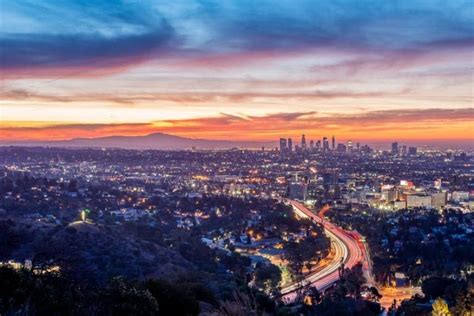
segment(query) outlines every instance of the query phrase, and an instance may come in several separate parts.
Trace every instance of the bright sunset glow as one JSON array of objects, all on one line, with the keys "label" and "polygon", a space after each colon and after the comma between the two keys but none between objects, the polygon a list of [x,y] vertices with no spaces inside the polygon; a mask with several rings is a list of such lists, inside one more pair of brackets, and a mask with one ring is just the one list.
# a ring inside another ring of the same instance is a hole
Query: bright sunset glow
[{"label": "bright sunset glow", "polygon": [[474,9],[471,1],[233,1],[91,1],[87,5],[52,0],[38,1],[2,1],[0,41],[1,48],[0,127],[1,139],[6,141],[51,140],[118,135],[145,135],[158,132],[194,138],[272,141],[283,135],[296,137],[304,131],[310,138],[336,134],[339,138],[380,141],[403,140],[474,141]]}]

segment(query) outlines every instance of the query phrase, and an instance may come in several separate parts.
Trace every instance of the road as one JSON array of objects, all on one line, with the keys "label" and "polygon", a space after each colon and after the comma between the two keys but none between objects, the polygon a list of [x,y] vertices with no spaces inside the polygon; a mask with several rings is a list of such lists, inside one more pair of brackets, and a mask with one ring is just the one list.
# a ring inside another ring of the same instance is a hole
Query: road
[{"label": "road", "polygon": [[335,254],[333,260],[322,269],[314,273],[308,274],[300,284],[293,284],[281,289],[284,300],[290,302],[296,297],[297,290],[301,288],[301,284],[310,284],[321,291],[326,289],[339,279],[339,274],[338,269],[343,261],[346,268],[351,268],[358,263],[363,263],[363,266],[368,267],[367,261],[367,254],[358,234],[350,233],[327,221],[315,214],[301,203],[293,200],[288,200],[297,215],[301,217],[308,218],[318,223],[324,224],[325,232],[330,239],[335,250]]}]

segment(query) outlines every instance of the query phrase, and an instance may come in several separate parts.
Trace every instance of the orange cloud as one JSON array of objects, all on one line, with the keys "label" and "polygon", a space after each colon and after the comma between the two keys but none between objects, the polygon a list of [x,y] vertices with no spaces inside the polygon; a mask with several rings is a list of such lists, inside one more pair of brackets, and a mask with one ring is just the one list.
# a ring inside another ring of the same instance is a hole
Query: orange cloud
[{"label": "orange cloud", "polygon": [[165,120],[146,123],[102,124],[64,124],[43,122],[38,123],[26,122],[1,122],[0,131],[3,140],[58,140],[82,137],[98,137],[116,135],[136,136],[159,132],[194,138],[271,141],[283,136],[288,137],[297,137],[302,133],[306,133],[308,139],[313,138],[319,138],[325,135],[336,135],[342,139],[375,140],[388,140],[392,139],[421,140],[439,139],[446,140],[474,140],[474,109],[470,108],[461,109],[425,109],[373,111],[359,114],[349,115],[345,114],[327,115],[314,112],[302,112],[280,113],[264,116],[239,116],[222,114],[217,117],[177,120]]},{"label": "orange cloud", "polygon": [[111,103],[128,105],[143,102],[155,102],[164,101],[179,104],[200,104],[221,102],[228,103],[250,102],[258,99],[275,100],[324,100],[342,98],[340,99],[348,98],[352,99],[386,97],[405,95],[410,92],[408,89],[394,92],[381,92],[376,91],[368,92],[359,92],[340,90],[317,90],[306,92],[275,93],[265,92],[238,92],[218,93],[212,92],[166,93],[149,93],[135,94],[131,93],[123,94],[74,94],[68,95],[54,94],[48,95],[20,89],[12,89],[14,90],[0,91],[0,98],[4,100],[23,101],[21,100],[48,102],[55,103],[80,102],[88,102],[95,103],[102,101]]}]

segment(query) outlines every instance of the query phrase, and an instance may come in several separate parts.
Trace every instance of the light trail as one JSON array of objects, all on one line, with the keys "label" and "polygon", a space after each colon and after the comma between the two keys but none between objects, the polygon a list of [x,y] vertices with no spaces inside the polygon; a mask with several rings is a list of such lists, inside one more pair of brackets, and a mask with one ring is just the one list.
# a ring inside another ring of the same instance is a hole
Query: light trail
[{"label": "light trail", "polygon": [[319,271],[315,273],[309,274],[299,283],[290,285],[281,289],[281,293],[285,302],[290,302],[295,299],[297,290],[304,286],[309,284],[321,291],[326,289],[339,279],[339,274],[338,269],[343,261],[345,268],[350,268],[359,263],[365,264],[367,257],[366,253],[359,240],[352,234],[347,232],[341,228],[327,221],[315,214],[301,203],[293,200],[288,200],[297,215],[301,217],[308,218],[317,223],[324,225],[325,233],[330,239],[335,250],[335,254],[332,261]]}]

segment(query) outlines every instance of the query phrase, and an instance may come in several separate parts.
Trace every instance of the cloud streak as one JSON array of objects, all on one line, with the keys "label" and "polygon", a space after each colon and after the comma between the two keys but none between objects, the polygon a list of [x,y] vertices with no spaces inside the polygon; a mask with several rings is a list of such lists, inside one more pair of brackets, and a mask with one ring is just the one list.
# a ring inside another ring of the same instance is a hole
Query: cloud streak
[{"label": "cloud streak", "polygon": [[401,1],[346,0],[324,1],[300,0],[250,0],[228,1],[213,0],[135,1],[111,0],[68,1],[0,0],[2,15],[0,20],[1,136],[10,139],[91,137],[120,134],[139,135],[160,131],[185,136],[222,139],[233,138],[270,140],[282,135],[297,135],[304,131],[315,136],[333,132],[344,137],[371,138],[414,137],[469,138],[465,131],[472,131],[474,20],[474,2],[467,0],[423,0]]},{"label": "cloud streak", "polygon": [[[267,0],[257,1],[245,0],[236,2],[188,0],[177,1],[174,5],[149,1],[129,3],[120,1],[60,2],[50,0],[38,1],[19,0],[2,4],[4,22],[0,34],[1,55],[0,67],[9,74],[19,73],[25,75],[28,69],[34,75],[47,75],[47,70],[68,72],[72,69],[110,68],[119,69],[143,61],[171,56],[186,65],[190,64],[205,66],[219,62],[221,66],[289,54],[321,47],[329,47],[340,50],[358,50],[404,54],[408,52],[465,48],[472,48],[474,44],[474,6],[471,1],[457,0],[447,1],[411,1],[407,2],[358,0],[334,1],[277,1]],[[213,56],[211,61],[205,56]]]},{"label": "cloud streak", "polygon": [[76,94],[70,95],[52,94],[48,95],[25,90],[15,90],[0,91],[0,99],[18,101],[24,100],[33,101],[41,101],[53,103],[86,102],[107,102],[119,104],[128,105],[146,102],[159,102],[163,101],[180,104],[203,104],[213,102],[235,103],[250,102],[260,99],[275,100],[325,100],[339,98],[348,98],[352,99],[365,98],[375,98],[393,96],[397,96],[409,93],[408,89],[394,92],[376,91],[363,91],[357,92],[353,91],[331,90],[317,90],[305,92],[277,92],[273,93],[264,91],[258,92],[230,92],[226,93],[218,92],[205,92],[198,93],[194,92],[172,93],[149,93],[135,94],[131,93],[119,94]]},{"label": "cloud streak", "polygon": [[[390,138],[397,135],[406,139],[423,139],[436,136],[441,139],[474,139],[474,135],[465,133],[467,127],[474,123],[474,109],[469,108],[461,109],[432,109],[396,111],[374,111],[355,115],[339,114],[330,115],[314,112],[302,112],[280,113],[264,116],[239,116],[223,114],[219,116],[195,119],[154,121],[154,122],[130,124],[72,124],[15,122],[15,124],[1,124],[0,131],[5,138],[11,140],[32,140],[31,135],[37,140],[68,139],[78,137],[96,137],[116,135],[144,135],[156,132],[161,132],[196,138],[221,139],[256,140],[271,141],[280,135],[297,135],[304,131],[309,136],[316,137],[333,134],[346,138],[356,137],[360,139],[370,140]],[[457,133],[446,134],[442,128],[449,122],[452,131]]]}]

